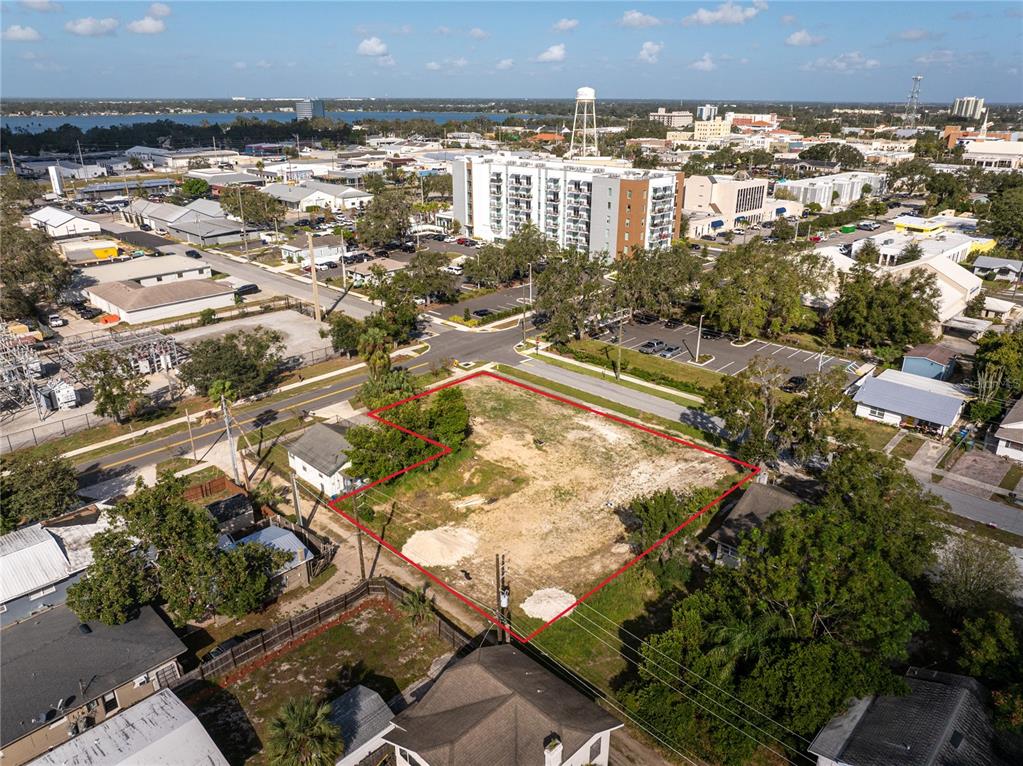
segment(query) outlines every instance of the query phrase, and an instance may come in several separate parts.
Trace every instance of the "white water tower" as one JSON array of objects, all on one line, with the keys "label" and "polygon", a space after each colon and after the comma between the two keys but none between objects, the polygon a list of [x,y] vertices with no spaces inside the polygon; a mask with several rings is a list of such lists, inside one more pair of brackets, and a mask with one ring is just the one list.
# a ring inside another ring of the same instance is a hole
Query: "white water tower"
[{"label": "white water tower", "polygon": [[577,90],[570,146],[567,156],[574,157],[598,156],[597,130],[595,108],[595,90],[591,87],[581,87]]}]

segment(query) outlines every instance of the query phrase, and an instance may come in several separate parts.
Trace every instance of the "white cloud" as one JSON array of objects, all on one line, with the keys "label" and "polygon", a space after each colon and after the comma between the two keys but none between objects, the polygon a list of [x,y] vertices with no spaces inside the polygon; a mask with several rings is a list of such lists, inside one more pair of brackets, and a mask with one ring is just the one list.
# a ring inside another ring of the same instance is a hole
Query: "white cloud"
[{"label": "white cloud", "polygon": [[497,62],[496,69],[501,70],[508,70],[512,68],[514,64],[514,60],[511,58],[504,58]]},{"label": "white cloud", "polygon": [[936,49],[919,56],[914,59],[915,63],[927,65],[936,64],[951,64],[957,61],[958,57],[952,50],[944,49]]},{"label": "white cloud", "polygon": [[41,12],[58,12],[62,10],[62,4],[50,0],[20,0],[19,5],[26,9]]},{"label": "white cloud", "polygon": [[234,69],[239,70],[243,70],[247,69],[247,63],[243,61],[236,61],[233,65]]},{"label": "white cloud", "polygon": [[554,31],[565,32],[576,29],[579,25],[579,20],[577,19],[563,18],[554,23],[552,27]]},{"label": "white cloud", "polygon": [[391,67],[396,65],[396,60],[390,55],[383,55],[385,56],[380,56],[375,59],[375,63],[379,66],[384,67]]},{"label": "white cloud", "polygon": [[660,25],[662,23],[661,19],[651,15],[643,13],[637,10],[630,10],[625,12],[618,23],[620,26],[632,28],[646,28]]},{"label": "white cloud", "polygon": [[387,45],[378,37],[374,36],[362,40],[357,47],[357,53],[362,56],[379,57],[386,56],[388,52]]},{"label": "white cloud", "polygon": [[895,37],[900,40],[905,41],[914,42],[935,39],[939,36],[926,29],[918,28],[910,28],[899,32]]},{"label": "white cloud", "polygon": [[875,69],[880,67],[880,62],[876,59],[866,57],[859,51],[847,52],[831,58],[821,57],[805,64],[801,68],[805,71],[823,70],[843,74],[850,74],[856,72]]},{"label": "white cloud", "polygon": [[701,58],[689,63],[688,68],[699,71],[708,72],[712,71],[718,67],[712,55],[708,52],[705,52]]},{"label": "white cloud", "polygon": [[453,66],[459,68],[463,68],[467,66],[469,62],[466,58],[462,57],[458,57],[450,62]]},{"label": "white cloud", "polygon": [[164,32],[166,28],[164,21],[160,18],[156,18],[147,15],[143,19],[132,21],[127,24],[127,29],[131,32],[138,34],[158,34]]},{"label": "white cloud", "polygon": [[787,25],[795,25],[798,21],[797,17],[791,14],[787,14],[782,16],[780,20],[782,24]]},{"label": "white cloud", "polygon": [[659,54],[663,48],[663,43],[659,43],[651,41],[643,42],[638,55],[639,60],[649,64],[653,64],[657,62]]},{"label": "white cloud", "polygon": [[444,36],[450,35],[452,31],[450,27],[444,26],[440,26],[435,29],[435,33]]},{"label": "white cloud", "polygon": [[489,37],[490,35],[488,32],[478,27],[473,27],[475,28],[470,29],[468,33],[469,36],[477,40],[483,40]]},{"label": "white cloud", "polygon": [[157,18],[163,18],[171,15],[171,9],[167,4],[160,2],[155,2],[151,4],[147,15]]},{"label": "white cloud", "polygon": [[65,29],[74,35],[87,37],[102,36],[113,34],[119,25],[119,20],[109,17],[99,19],[92,17],[86,17],[69,21],[65,25]]},{"label": "white cloud", "polygon": [[425,69],[432,71],[437,71],[443,68],[440,63],[434,61],[430,61],[425,64]]},{"label": "white cloud", "polygon": [[2,34],[2,39],[11,42],[29,42],[41,40],[42,36],[36,29],[30,26],[12,25],[6,28]]},{"label": "white cloud", "polygon": [[414,29],[412,25],[407,23],[402,25],[397,28],[396,32],[401,35],[409,35],[413,33]]},{"label": "white cloud", "polygon": [[261,59],[255,63],[255,67],[262,69],[268,69],[272,68],[273,64],[269,60]]},{"label": "white cloud", "polygon": [[697,25],[704,26],[720,24],[725,25],[741,25],[754,18],[762,11],[767,10],[767,3],[763,0],[754,0],[751,6],[743,6],[729,0],[713,10],[701,8],[683,20],[683,24],[687,26]]},{"label": "white cloud", "polygon": [[801,29],[791,34],[786,38],[785,43],[787,46],[798,47],[805,47],[818,45],[824,42],[825,37],[811,35],[806,29]]},{"label": "white cloud", "polygon": [[561,62],[565,60],[566,56],[566,48],[565,44],[558,43],[549,47],[537,57],[537,61],[542,62]]}]

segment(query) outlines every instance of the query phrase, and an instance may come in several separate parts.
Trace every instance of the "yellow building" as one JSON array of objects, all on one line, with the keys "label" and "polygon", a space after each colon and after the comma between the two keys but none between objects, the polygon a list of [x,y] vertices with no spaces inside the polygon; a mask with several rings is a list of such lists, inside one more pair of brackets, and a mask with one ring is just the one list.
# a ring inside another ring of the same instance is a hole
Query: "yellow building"
[{"label": "yellow building", "polygon": [[697,141],[702,141],[717,140],[728,136],[731,132],[732,122],[721,118],[707,121],[700,121],[693,123],[693,139]]}]

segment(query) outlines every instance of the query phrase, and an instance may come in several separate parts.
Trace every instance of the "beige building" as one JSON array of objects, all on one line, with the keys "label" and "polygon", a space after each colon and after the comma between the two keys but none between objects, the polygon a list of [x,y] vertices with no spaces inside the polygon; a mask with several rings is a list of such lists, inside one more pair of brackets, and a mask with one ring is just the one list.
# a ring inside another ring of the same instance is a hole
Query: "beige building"
[{"label": "beige building", "polygon": [[715,118],[714,120],[704,121],[700,121],[693,123],[693,140],[698,141],[703,141],[718,140],[728,136],[731,132],[732,122],[720,118]]},{"label": "beige building", "polygon": [[685,179],[684,213],[689,217],[689,235],[697,237],[742,227],[747,224],[760,223],[782,217],[801,214],[804,205],[795,201],[774,199],[768,196],[768,180],[749,177],[746,173],[738,173],[733,176],[725,175],[692,176]]},{"label": "beige building", "polygon": [[693,123],[693,113],[686,111],[678,111],[668,112],[664,107],[660,107],[656,112],[649,113],[648,119],[653,122],[657,122],[665,125],[669,128],[676,128],[685,127]]}]

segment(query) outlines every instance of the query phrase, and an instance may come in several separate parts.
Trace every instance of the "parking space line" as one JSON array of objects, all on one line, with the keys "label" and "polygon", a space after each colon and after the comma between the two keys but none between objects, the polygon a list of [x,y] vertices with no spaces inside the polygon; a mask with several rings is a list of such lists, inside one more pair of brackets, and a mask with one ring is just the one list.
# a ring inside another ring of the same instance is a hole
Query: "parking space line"
[{"label": "parking space line", "polygon": [[785,358],[791,358],[795,356],[800,353],[801,353],[801,351],[797,349],[798,350],[792,351],[794,352],[790,354]]},{"label": "parking space line", "polygon": [[755,350],[757,352],[761,351],[768,347],[768,346],[772,344],[765,342],[760,347]]},{"label": "parking space line", "polygon": [[742,367],[742,368],[731,373],[729,374],[733,375],[737,375],[739,374],[746,369],[749,365],[747,364]]},{"label": "parking space line", "polygon": [[781,351],[785,349],[785,347],[781,346],[780,346],[774,351],[773,351],[771,355],[775,355],[779,353]]},{"label": "parking space line", "polygon": [[716,369],[715,372],[721,373],[722,372],[728,367],[735,363],[734,360],[733,362],[729,362],[721,367]]}]

